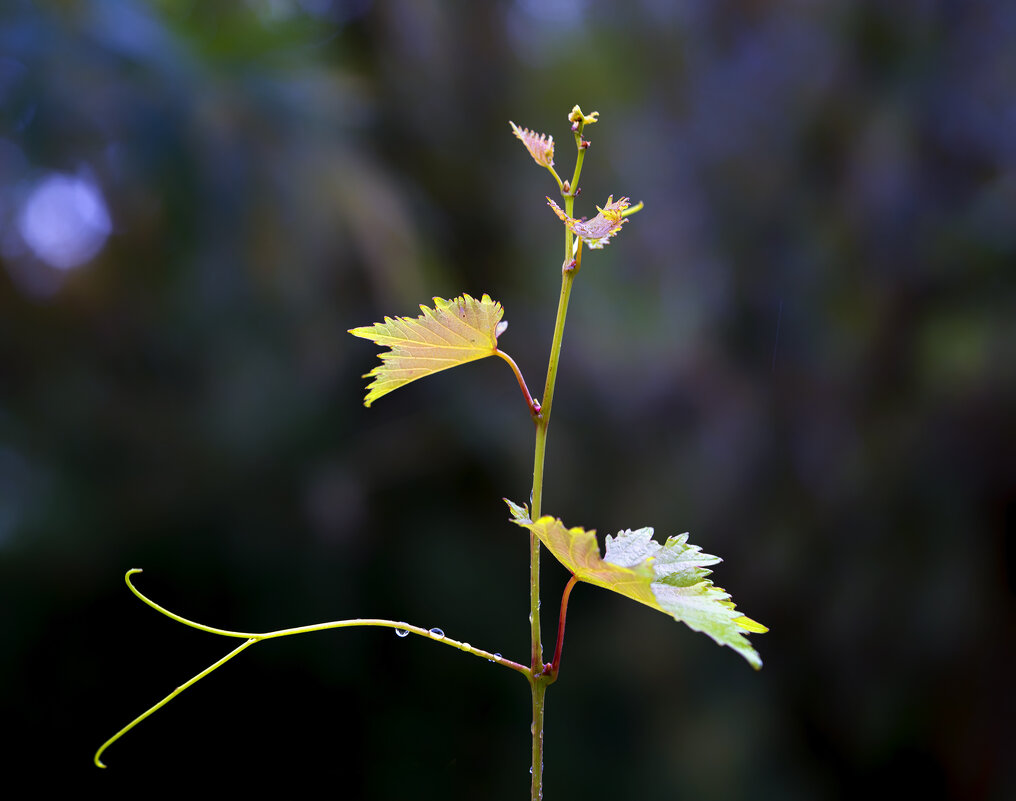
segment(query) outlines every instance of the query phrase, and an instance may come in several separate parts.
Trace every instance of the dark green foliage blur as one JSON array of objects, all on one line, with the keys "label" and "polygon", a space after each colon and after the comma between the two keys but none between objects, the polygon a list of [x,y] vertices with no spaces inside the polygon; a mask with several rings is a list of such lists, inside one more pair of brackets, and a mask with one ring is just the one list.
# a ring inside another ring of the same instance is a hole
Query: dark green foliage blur
[{"label": "dark green foliage blur", "polygon": [[[510,371],[492,359],[415,384],[363,409],[364,379],[377,349],[344,333],[442,296],[489,293],[504,304],[510,327],[501,340],[540,395],[559,283],[562,229],[544,200],[556,187],[509,132],[508,120],[554,135],[561,175],[574,164],[566,116],[573,104],[597,111],[577,211],[588,215],[611,194],[647,204],[605,251],[587,254],[572,300],[547,462],[546,511],[603,533],[649,524],[724,557],[713,578],[772,632],[753,638],[767,666],[757,675],[733,653],[651,611],[585,585],[574,592],[560,681],[547,696],[547,799],[996,799],[1016,796],[1016,222],[1016,4],[986,0],[749,1],[463,0],[6,0],[0,7],[0,710],[6,737],[0,761],[39,798],[70,790],[116,799],[223,790],[274,797],[524,799],[528,790],[530,696],[519,676],[444,648],[376,629],[336,632],[259,645],[179,698],[106,752],[107,772],[91,767],[93,750],[119,727],[236,644],[168,622],[128,595],[122,573],[139,566],[138,587],[175,611],[211,625],[256,631],[364,615],[406,619],[520,660],[526,658],[528,546],[500,499],[527,500],[533,430]],[[551,639],[564,570],[545,559],[544,627]]]}]

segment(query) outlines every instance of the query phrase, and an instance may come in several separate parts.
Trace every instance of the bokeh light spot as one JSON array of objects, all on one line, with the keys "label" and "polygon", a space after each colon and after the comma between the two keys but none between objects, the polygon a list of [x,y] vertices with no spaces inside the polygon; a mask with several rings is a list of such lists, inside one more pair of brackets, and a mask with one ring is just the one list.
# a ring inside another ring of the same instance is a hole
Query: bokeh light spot
[{"label": "bokeh light spot", "polygon": [[87,262],[99,252],[111,232],[111,221],[104,198],[93,182],[81,177],[59,174],[52,174],[39,181],[29,194],[22,207],[18,222],[19,231],[24,241],[38,258],[54,268],[68,270]]}]

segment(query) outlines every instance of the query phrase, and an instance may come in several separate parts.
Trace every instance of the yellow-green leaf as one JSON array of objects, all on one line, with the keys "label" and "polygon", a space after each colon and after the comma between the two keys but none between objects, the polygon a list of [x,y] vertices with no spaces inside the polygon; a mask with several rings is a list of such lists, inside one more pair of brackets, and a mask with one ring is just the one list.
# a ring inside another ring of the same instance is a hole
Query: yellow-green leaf
[{"label": "yellow-green leaf", "polygon": [[422,315],[416,318],[402,317],[392,318],[386,317],[384,322],[348,330],[355,336],[371,340],[389,350],[379,354],[382,363],[363,377],[374,379],[368,386],[364,404],[367,408],[378,398],[413,381],[443,370],[497,354],[497,338],[508,324],[501,322],[503,307],[485,294],[479,301],[467,294],[450,300],[434,297],[434,309],[421,305]]},{"label": "yellow-green leaf", "polygon": [[706,577],[712,572],[704,567],[721,561],[687,542],[687,534],[669,538],[663,545],[653,539],[653,528],[620,531],[615,537],[607,536],[605,554],[601,557],[595,533],[581,528],[567,528],[560,520],[546,515],[533,523],[526,508],[507,501],[515,523],[533,532],[558,560],[580,580],[614,591],[669,615],[693,629],[706,634],[719,644],[733,648],[758,670],[762,664],[761,659],[746,637],[745,633],[764,633],[767,628],[737,611],[729,595]]}]

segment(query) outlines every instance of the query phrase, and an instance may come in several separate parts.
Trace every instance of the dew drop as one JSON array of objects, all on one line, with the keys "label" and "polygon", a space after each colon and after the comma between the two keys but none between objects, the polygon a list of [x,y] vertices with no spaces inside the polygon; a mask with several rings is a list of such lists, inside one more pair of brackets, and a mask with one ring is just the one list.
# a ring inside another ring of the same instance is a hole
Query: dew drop
[{"label": "dew drop", "polygon": [[466,643],[462,643],[461,648],[462,651],[468,652],[471,650],[471,646],[467,641]]},{"label": "dew drop", "polygon": [[430,636],[436,640],[440,640],[444,639],[445,635],[443,631],[439,628],[434,627],[429,632]]},{"label": "dew drop", "polygon": [[409,635],[409,631],[404,629],[397,628],[395,631],[396,636],[400,638],[404,638]]},{"label": "dew drop", "polygon": [[498,662],[502,661],[502,655],[499,653],[495,653],[493,656],[493,661]]}]

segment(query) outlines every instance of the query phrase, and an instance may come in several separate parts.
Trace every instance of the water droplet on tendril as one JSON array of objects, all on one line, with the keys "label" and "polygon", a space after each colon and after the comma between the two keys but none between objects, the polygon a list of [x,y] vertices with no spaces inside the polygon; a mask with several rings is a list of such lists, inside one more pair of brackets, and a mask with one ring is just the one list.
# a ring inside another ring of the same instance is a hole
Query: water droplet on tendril
[{"label": "water droplet on tendril", "polygon": [[463,651],[468,652],[471,650],[471,645],[468,643],[462,643],[461,648]]},{"label": "water droplet on tendril", "polygon": [[499,653],[495,653],[493,656],[493,661],[497,662],[501,662],[502,660],[502,655]]},{"label": "water droplet on tendril", "polygon": [[439,628],[434,627],[429,632],[430,636],[436,640],[440,640],[444,639],[445,635],[443,631]]},{"label": "water droplet on tendril", "polygon": [[409,631],[404,629],[397,628],[395,631],[396,635],[400,638],[404,638],[409,635]]}]

